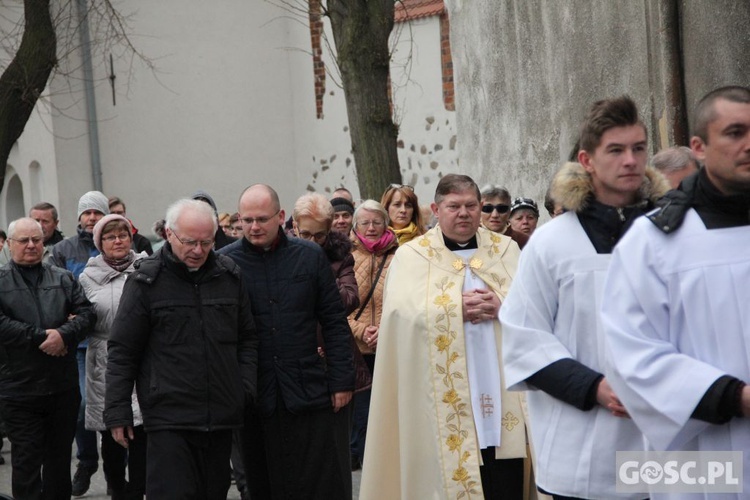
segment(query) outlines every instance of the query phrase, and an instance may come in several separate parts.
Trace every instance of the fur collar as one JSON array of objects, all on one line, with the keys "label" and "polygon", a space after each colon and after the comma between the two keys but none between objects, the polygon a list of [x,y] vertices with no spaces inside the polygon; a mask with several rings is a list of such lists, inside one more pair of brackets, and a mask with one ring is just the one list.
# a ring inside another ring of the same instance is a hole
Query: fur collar
[{"label": "fur collar", "polygon": [[[577,162],[566,162],[555,175],[553,179],[550,192],[552,199],[561,204],[563,208],[569,211],[579,212],[585,208],[593,192],[593,186],[590,174]],[[640,199],[654,202],[669,191],[670,187],[665,177],[653,168],[648,166],[645,173],[645,179],[640,191]]]},{"label": "fur collar", "polygon": [[352,244],[347,235],[334,231],[329,231],[326,241],[323,247],[326,254],[330,262],[337,262],[343,260],[352,250]]}]

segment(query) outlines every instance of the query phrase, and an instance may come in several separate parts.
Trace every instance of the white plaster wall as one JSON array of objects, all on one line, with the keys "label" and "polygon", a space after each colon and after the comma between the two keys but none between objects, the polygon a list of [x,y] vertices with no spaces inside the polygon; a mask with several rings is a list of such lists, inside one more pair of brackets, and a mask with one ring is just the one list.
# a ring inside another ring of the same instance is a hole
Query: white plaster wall
[{"label": "white plaster wall", "polygon": [[[109,50],[94,52],[95,91],[104,194],[120,196],[127,204],[129,216],[143,233],[150,234],[152,221],[162,217],[169,203],[200,188],[212,194],[221,210],[233,211],[242,188],[256,182],[268,183],[278,190],[283,204],[289,210],[298,196],[310,189],[327,194],[343,183],[358,197],[343,91],[331,76],[327,77],[323,119],[316,119],[310,35],[307,18],[291,15],[270,2],[229,0],[211,4],[198,0],[161,0],[157,2],[118,0],[114,5],[128,18],[132,43],[154,63],[155,70],[113,48],[116,106],[110,85]],[[439,174],[457,170],[455,113],[445,111],[442,100],[439,19],[435,17],[396,26],[394,33],[393,95],[403,148],[398,150],[405,182],[414,184],[422,201],[431,199]],[[94,188],[83,87],[80,52],[66,48],[60,63],[61,72],[50,82],[53,138],[49,139],[58,174],[46,199],[59,205],[63,230],[70,234],[75,230],[77,201],[83,193]],[[323,54],[330,71],[337,73],[327,50]],[[410,65],[404,64],[411,52]]]},{"label": "white plaster wall", "polygon": [[442,90],[442,70],[439,17],[429,17],[402,24],[397,24],[394,29],[395,44],[391,72],[396,119],[400,125],[399,142],[399,157],[404,183],[414,186],[421,205],[428,204],[433,200],[435,187],[441,175],[459,172],[458,150],[456,124],[456,113],[445,109]]},{"label": "white plaster wall", "polygon": [[[438,17],[431,17],[395,25],[392,35],[393,57],[391,72],[395,118],[399,127],[399,159],[404,182],[414,186],[421,203],[428,203],[433,197],[435,185],[441,174],[458,171],[458,151],[456,141],[455,112],[447,111],[443,103],[440,46],[440,26]],[[351,148],[343,89],[337,85],[338,78],[331,52],[324,47],[323,58],[333,76],[327,74],[323,120],[315,119],[312,62],[308,55],[305,65],[309,68],[302,80],[302,87],[294,87],[304,97],[296,100],[298,160],[301,178],[306,180],[306,188],[328,195],[337,187],[344,185],[353,192],[355,199],[359,198],[354,161]],[[333,39],[328,22],[325,31],[332,45]]]},{"label": "white plaster wall", "polygon": [[[234,211],[241,189],[255,182],[265,182],[278,188],[285,202],[298,183],[294,164],[293,95],[291,86],[297,76],[288,51],[276,49],[287,46],[291,20],[270,3],[227,0],[215,3],[196,0],[161,0],[157,2],[120,1],[117,5],[123,13],[129,14],[134,44],[156,65],[153,73],[141,63],[115,55],[117,106],[113,105],[107,53],[95,59],[96,98],[103,174],[103,192],[123,198],[136,225],[149,232],[152,221],[162,216],[170,202],[204,188],[215,198],[220,210]],[[66,83],[57,82],[61,107],[73,105],[70,112],[55,116],[55,128],[64,131],[65,139],[58,140],[61,165],[76,169],[79,187],[67,185],[59,195],[71,200],[67,207],[74,212],[78,196],[92,187],[88,153],[88,141],[81,120],[85,111],[79,86],[72,98],[61,93]]]}]

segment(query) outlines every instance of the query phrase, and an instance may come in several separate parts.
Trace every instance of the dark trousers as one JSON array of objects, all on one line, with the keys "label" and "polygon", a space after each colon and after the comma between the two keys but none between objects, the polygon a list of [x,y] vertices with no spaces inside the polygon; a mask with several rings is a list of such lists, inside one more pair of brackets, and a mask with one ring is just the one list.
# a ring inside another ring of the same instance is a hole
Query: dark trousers
[{"label": "dark trousers", "polygon": [[508,459],[495,459],[495,447],[490,447],[481,450],[482,461],[484,465],[480,466],[480,473],[484,494],[484,498],[490,500],[522,500],[524,488],[524,458]]},{"label": "dark trousers", "polygon": [[[127,449],[118,444],[112,437],[109,431],[101,431],[101,452],[104,471],[109,486],[116,492],[131,492],[134,499],[139,494],[141,498],[145,493],[146,472],[147,438],[142,426],[138,426],[134,429],[134,439],[130,441]],[[126,481],[126,467],[128,479]]]},{"label": "dark trousers", "polygon": [[21,500],[54,499],[69,500],[71,495],[70,460],[80,399],[79,390],[76,388],[56,394],[40,396],[23,396],[0,400],[0,409],[12,447],[11,455],[12,469],[12,491],[15,498]]},{"label": "dark trousers", "polygon": [[78,348],[76,352],[76,356],[78,364],[79,386],[81,401],[77,421],[76,433],[75,436],[77,451],[76,457],[80,463],[92,468],[98,467],[97,432],[85,430],[85,420],[86,398],[85,384],[86,376],[86,348]]},{"label": "dark trousers", "polygon": [[349,450],[351,403],[335,414],[332,408],[312,411],[301,414],[293,414],[287,410],[279,398],[274,414],[265,417],[254,414],[246,416],[244,432],[244,448],[245,468],[251,499],[276,499],[297,498],[329,500],[350,500],[352,496],[351,459]]},{"label": "dark trousers", "polygon": [[148,432],[147,441],[147,473],[146,496],[151,499],[176,498],[184,500],[225,500],[230,486],[230,458],[232,442],[232,430],[226,430],[209,432],[170,430]]},{"label": "dark trousers", "polygon": [[[350,443],[351,449],[351,455],[359,460],[362,465],[364,462],[364,454],[369,414],[371,394],[371,389],[367,389],[356,394],[353,399],[353,419]],[[374,374],[375,354],[363,354],[363,358],[369,369],[371,374]]]}]

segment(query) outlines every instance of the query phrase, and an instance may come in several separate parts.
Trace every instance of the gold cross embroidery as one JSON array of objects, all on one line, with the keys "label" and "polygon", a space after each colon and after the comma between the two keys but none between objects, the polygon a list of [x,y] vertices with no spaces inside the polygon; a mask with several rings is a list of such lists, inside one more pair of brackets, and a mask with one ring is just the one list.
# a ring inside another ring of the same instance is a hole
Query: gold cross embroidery
[{"label": "gold cross embroidery", "polygon": [[514,427],[520,423],[519,419],[516,417],[509,411],[505,415],[502,420],[502,426],[508,431],[512,431]]}]

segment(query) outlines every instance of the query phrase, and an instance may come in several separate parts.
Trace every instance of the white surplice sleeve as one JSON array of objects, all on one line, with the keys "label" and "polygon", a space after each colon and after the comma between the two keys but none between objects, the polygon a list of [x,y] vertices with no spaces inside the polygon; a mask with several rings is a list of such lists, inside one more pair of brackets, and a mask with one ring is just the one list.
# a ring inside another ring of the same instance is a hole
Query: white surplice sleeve
[{"label": "white surplice sleeve", "polygon": [[568,350],[554,334],[555,320],[558,310],[558,290],[559,286],[544,255],[546,238],[543,233],[535,235],[538,239],[530,241],[521,254],[518,271],[514,279],[507,298],[503,303],[499,315],[503,330],[502,350],[505,376],[505,383],[508,390],[537,390],[534,386],[527,384],[526,379],[543,368],[558,360],[572,357]]},{"label": "white surplice sleeve", "polygon": [[694,437],[710,424],[689,418],[708,389],[724,372],[715,367],[680,352],[678,348],[682,339],[679,331],[675,331],[676,308],[685,307],[685,300],[689,305],[690,291],[683,289],[684,297],[675,297],[667,280],[679,280],[678,276],[664,276],[665,269],[669,269],[658,250],[664,236],[643,217],[631,229],[615,249],[605,285],[602,307],[602,322],[605,333],[607,360],[606,375],[612,387],[641,431],[655,449],[668,449],[676,447]]}]

